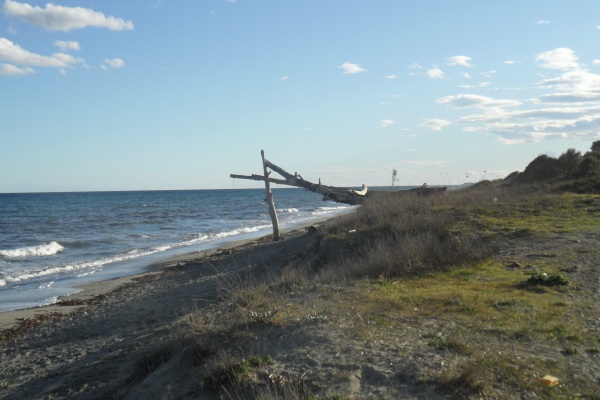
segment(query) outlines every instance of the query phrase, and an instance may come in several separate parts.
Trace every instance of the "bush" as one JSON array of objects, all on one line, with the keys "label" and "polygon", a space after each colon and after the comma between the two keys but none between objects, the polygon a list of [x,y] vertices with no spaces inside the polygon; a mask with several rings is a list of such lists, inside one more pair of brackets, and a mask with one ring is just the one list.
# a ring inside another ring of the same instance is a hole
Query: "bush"
[{"label": "bush", "polygon": [[408,193],[396,192],[381,193],[369,199],[355,214],[347,217],[345,222],[335,226],[324,232],[313,267],[331,279],[368,277],[372,278],[414,275],[442,270],[450,266],[467,263],[488,255],[490,247],[481,243],[475,238],[462,236],[456,226],[461,216],[451,210],[463,205],[486,203],[491,206],[493,197],[498,197],[489,191],[478,190],[471,192],[452,192],[426,197],[419,197]]},{"label": "bush", "polygon": [[546,273],[535,273],[527,280],[526,284],[529,285],[559,286],[569,286],[570,282],[564,275],[560,274],[547,275]]}]

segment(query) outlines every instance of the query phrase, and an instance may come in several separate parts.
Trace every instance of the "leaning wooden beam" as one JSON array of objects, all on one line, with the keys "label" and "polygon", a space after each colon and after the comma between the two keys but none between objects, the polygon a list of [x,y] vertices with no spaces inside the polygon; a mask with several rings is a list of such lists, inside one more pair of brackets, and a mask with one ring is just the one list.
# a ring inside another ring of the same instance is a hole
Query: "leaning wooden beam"
[{"label": "leaning wooden beam", "polygon": [[[366,185],[362,185],[362,190],[356,190],[349,188],[342,188],[322,185],[320,181],[316,184],[309,181],[304,180],[300,174],[291,174],[282,168],[264,158],[264,166],[269,167],[286,179],[281,180],[269,177],[268,182],[298,187],[323,195],[323,200],[331,200],[336,202],[354,205],[362,203],[367,193],[367,189]],[[262,181],[266,179],[264,175],[258,175],[254,174],[250,176],[242,175],[230,174],[230,177],[235,178]]]},{"label": "leaning wooden beam", "polygon": [[[253,180],[260,181],[264,181],[264,176],[254,174],[250,176],[233,174],[229,174],[231,178],[240,179]],[[283,185],[289,184],[284,180],[269,177],[269,182],[279,184],[285,184]]]},{"label": "leaning wooden beam", "polygon": [[356,204],[360,204],[367,192],[367,188],[365,184],[360,192],[347,188],[339,188],[322,185],[321,183],[317,184],[304,180],[301,175],[295,173],[293,175],[266,159],[266,165],[279,174],[284,177],[288,185],[298,186],[310,191],[318,193],[323,195],[323,200],[331,200],[337,202],[354,205]]}]

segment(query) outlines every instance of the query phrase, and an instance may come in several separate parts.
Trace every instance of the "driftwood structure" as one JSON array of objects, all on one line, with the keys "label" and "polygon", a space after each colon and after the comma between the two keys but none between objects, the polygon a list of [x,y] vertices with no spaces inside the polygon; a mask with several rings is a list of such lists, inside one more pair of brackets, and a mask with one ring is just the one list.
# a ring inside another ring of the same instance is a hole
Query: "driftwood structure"
[{"label": "driftwood structure", "polygon": [[[344,188],[322,185],[320,179],[318,184],[305,180],[297,173],[291,174],[280,167],[267,160],[264,155],[264,150],[261,150],[261,154],[263,163],[263,174],[242,175],[230,174],[231,178],[260,181],[264,181],[266,192],[266,201],[269,206],[269,211],[273,225],[273,241],[279,240],[279,231],[278,220],[271,190],[270,183],[299,187],[322,195],[324,200],[330,200],[335,202],[353,205],[361,204],[367,194],[367,186],[363,184],[361,190],[357,190],[350,188]],[[272,171],[277,172],[283,179],[269,177]],[[268,172],[268,167],[272,170]]]}]

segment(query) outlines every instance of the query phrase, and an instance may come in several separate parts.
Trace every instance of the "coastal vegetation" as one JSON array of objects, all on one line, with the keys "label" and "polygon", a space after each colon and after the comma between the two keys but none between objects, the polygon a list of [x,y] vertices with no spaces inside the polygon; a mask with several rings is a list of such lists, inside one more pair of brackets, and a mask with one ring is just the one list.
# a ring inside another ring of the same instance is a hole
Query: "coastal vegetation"
[{"label": "coastal vegetation", "polygon": [[542,156],[532,161],[525,170],[494,181],[483,180],[469,187],[424,196],[411,191],[373,191],[366,202],[351,213],[306,228],[283,232],[279,241],[264,237],[174,259],[102,292],[62,300],[54,306],[35,309],[12,328],[0,331],[0,398],[173,399],[449,399],[599,399],[600,355],[600,306],[598,302],[600,246],[600,141],[584,154],[569,150],[557,158]]},{"label": "coastal vegetation", "polygon": [[[598,283],[598,265],[583,266],[597,255],[600,221],[600,140],[584,156],[572,149],[557,158],[538,156],[522,173],[514,173],[501,180],[480,182],[467,189],[427,197],[391,192],[374,196],[354,213],[318,228],[313,246],[291,263],[275,268],[255,262],[242,273],[222,278],[218,283],[219,303],[210,309],[188,314],[188,333],[197,342],[205,380],[198,384],[208,386],[224,398],[364,398],[357,381],[379,380],[397,389],[372,393],[373,398],[420,393],[429,398],[567,398],[599,399],[597,377],[583,366],[597,365],[600,346],[597,329],[589,326],[597,309],[596,290],[585,285],[586,280]],[[313,374],[308,353],[328,351],[327,341],[352,354],[343,354],[344,363],[330,360],[331,368],[322,368],[329,376]],[[283,352],[271,344],[273,336],[288,337],[295,350],[295,359],[277,357]],[[543,379],[547,374],[558,379],[549,381]],[[370,378],[363,364],[370,364]],[[292,342],[301,334],[302,342]]]}]

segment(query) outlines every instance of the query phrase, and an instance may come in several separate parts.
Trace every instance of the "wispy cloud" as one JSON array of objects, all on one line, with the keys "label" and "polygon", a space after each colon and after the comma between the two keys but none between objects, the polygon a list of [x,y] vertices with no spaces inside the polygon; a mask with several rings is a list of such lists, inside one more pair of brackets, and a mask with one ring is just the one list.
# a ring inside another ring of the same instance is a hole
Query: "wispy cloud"
[{"label": "wispy cloud", "polygon": [[134,26],[133,22],[111,16],[106,16],[104,13],[81,7],[68,7],[47,3],[45,7],[33,6],[27,3],[21,3],[11,0],[6,0],[3,7],[3,11],[7,16],[16,17],[47,30],[52,31],[67,31],[89,27],[106,28],[114,31],[129,30],[133,30]]},{"label": "wispy cloud", "polygon": [[574,51],[568,48],[558,48],[556,49],[540,53],[536,55],[536,60],[539,66],[543,68],[552,69],[563,69],[561,70],[578,68],[579,66],[577,60],[579,59],[575,56]]},{"label": "wispy cloud", "polygon": [[125,64],[124,60],[117,58],[107,59],[109,58],[105,59],[104,59],[103,63],[100,67],[106,70],[108,68],[106,67],[118,68],[122,68]]},{"label": "wispy cloud", "polygon": [[469,85],[460,85],[459,87],[464,89],[479,88],[483,88],[489,86],[490,86],[490,82],[478,82],[480,83]]},{"label": "wispy cloud", "polygon": [[397,75],[393,74],[392,74],[385,76],[385,79],[391,79],[389,80],[397,79]]},{"label": "wispy cloud", "polygon": [[427,70],[426,73],[427,76],[433,79],[440,79],[445,77],[445,75],[443,71],[437,66],[434,65],[434,66]]},{"label": "wispy cloud", "polygon": [[564,73],[557,77],[544,80],[538,83],[538,87],[553,89],[554,93],[539,96],[536,101],[542,103],[555,102],[566,103],[574,103],[596,101],[600,100],[600,75],[583,70],[572,70]]},{"label": "wispy cloud", "polygon": [[55,53],[50,56],[45,56],[33,53],[26,50],[6,38],[0,38],[0,60],[8,61],[9,63],[34,67],[50,67],[65,68],[80,63],[84,62],[84,60],[65,53]]},{"label": "wispy cloud", "polygon": [[354,63],[346,62],[341,65],[337,67],[341,69],[342,69],[344,74],[354,74],[367,71],[359,65]]},{"label": "wispy cloud", "polygon": [[554,22],[547,20],[537,20],[532,23],[539,25],[544,25],[551,24]]},{"label": "wispy cloud", "polygon": [[471,63],[471,57],[465,56],[455,56],[448,58],[446,61],[446,65],[451,66],[453,66],[474,67],[475,65]]},{"label": "wispy cloud", "polygon": [[417,126],[424,128],[429,129],[433,131],[441,131],[443,127],[447,126],[452,124],[453,123],[444,119],[439,119],[433,118],[431,119],[426,119],[420,124]]},{"label": "wispy cloud", "polygon": [[63,51],[71,50],[75,51],[79,51],[82,49],[81,48],[78,42],[74,41],[65,41],[55,40],[54,45]]},{"label": "wispy cloud", "polygon": [[[494,133],[502,144],[512,144],[530,142],[536,142],[553,139],[578,138],[589,140],[600,139],[600,75],[582,68],[574,51],[567,48],[559,48],[540,53],[535,56],[536,65],[541,68],[559,71],[557,75],[543,79],[534,85],[542,93],[533,98],[525,99],[505,99],[473,94],[461,94],[445,96],[437,99],[436,103],[458,110],[476,110],[474,114],[460,116],[454,123],[463,124],[463,130],[469,132]],[[434,122],[428,125],[436,126]]]},{"label": "wispy cloud", "polygon": [[471,94],[461,94],[455,95],[445,96],[436,100],[437,103],[454,108],[480,108],[515,107],[523,104],[521,101],[509,99],[495,99],[481,95]]},{"label": "wispy cloud", "polygon": [[379,121],[379,125],[377,125],[381,128],[385,128],[395,124],[395,123],[393,120],[389,119],[383,119]]},{"label": "wispy cloud", "polygon": [[20,76],[34,74],[35,70],[31,68],[25,67],[26,68],[21,68],[14,65],[8,64],[0,63],[0,75],[5,76]]}]

